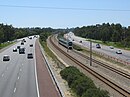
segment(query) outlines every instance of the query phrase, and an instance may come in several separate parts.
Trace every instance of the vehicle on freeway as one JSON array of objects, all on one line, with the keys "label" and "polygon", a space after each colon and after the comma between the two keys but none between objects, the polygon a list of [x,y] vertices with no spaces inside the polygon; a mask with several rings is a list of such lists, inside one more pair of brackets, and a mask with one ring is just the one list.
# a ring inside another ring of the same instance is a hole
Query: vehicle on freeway
[{"label": "vehicle on freeway", "polygon": [[9,61],[10,60],[10,56],[8,55],[4,55],[3,57],[3,61]]},{"label": "vehicle on freeway", "polygon": [[30,47],[33,47],[33,44],[30,44]]},{"label": "vehicle on freeway", "polygon": [[96,44],[96,48],[101,48],[100,44]]},{"label": "vehicle on freeway", "polygon": [[13,52],[17,52],[17,48],[13,48]]},{"label": "vehicle on freeway", "polygon": [[32,37],[29,37],[29,39],[32,39]]},{"label": "vehicle on freeway", "polygon": [[60,38],[58,42],[60,42],[58,43],[69,49],[70,49],[74,48],[71,46],[73,45],[71,41],[63,39],[64,38]]},{"label": "vehicle on freeway", "polygon": [[112,46],[110,46],[110,49],[114,49],[114,47]]},{"label": "vehicle on freeway", "polygon": [[80,43],[82,43],[81,39],[79,42]]},{"label": "vehicle on freeway", "polygon": [[24,39],[21,41],[26,42],[26,40]]},{"label": "vehicle on freeway", "polygon": [[117,50],[116,53],[118,54],[122,54],[122,51],[121,50]]},{"label": "vehicle on freeway", "polygon": [[24,42],[22,40],[21,45],[24,45]]},{"label": "vehicle on freeway", "polygon": [[17,49],[20,49],[20,46],[17,46]]},{"label": "vehicle on freeway", "polygon": [[25,48],[20,48],[19,50],[19,54],[25,54]]},{"label": "vehicle on freeway", "polygon": [[33,58],[33,54],[32,53],[28,53],[27,56],[28,59],[32,59]]}]

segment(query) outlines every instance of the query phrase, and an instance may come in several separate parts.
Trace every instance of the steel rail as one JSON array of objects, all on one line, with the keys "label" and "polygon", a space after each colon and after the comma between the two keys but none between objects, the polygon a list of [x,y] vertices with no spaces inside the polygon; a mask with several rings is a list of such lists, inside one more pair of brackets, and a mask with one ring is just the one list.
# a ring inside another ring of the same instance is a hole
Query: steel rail
[{"label": "steel rail", "polygon": [[115,83],[103,76],[92,69],[88,67],[82,63],[71,56],[61,49],[56,45],[54,43],[51,38],[53,37],[49,38],[49,40],[53,46],[57,49],[67,57],[70,59],[85,70],[98,79],[103,82],[110,87],[125,97],[130,97],[130,92],[129,92]]}]

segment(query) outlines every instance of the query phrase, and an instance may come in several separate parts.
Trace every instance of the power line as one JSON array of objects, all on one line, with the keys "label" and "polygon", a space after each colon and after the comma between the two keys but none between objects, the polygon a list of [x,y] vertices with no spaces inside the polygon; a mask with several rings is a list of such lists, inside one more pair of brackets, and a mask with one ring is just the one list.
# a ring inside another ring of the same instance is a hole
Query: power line
[{"label": "power line", "polygon": [[129,12],[130,10],[124,9],[96,9],[82,8],[74,8],[60,7],[50,7],[36,6],[31,6],[17,5],[0,5],[0,7],[11,7],[24,8],[28,8],[41,9],[51,9],[55,10],[53,9],[62,10],[77,10],[90,11],[118,11],[125,12]]}]

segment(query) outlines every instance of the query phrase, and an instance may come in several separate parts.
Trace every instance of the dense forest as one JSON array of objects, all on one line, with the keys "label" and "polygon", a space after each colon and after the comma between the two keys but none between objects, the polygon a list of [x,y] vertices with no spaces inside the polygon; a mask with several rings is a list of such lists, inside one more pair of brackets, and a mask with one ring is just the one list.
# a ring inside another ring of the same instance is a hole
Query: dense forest
[{"label": "dense forest", "polygon": [[127,29],[127,27],[122,27],[122,25],[120,24],[115,24],[111,23],[113,24],[106,23],[101,24],[103,25],[98,24],[89,26],[84,26],[80,28],[79,27],[75,28],[73,32],[75,33],[75,35],[86,38],[92,38],[90,39],[100,40],[104,42],[104,43],[107,42],[112,42],[119,43],[123,46],[126,47],[130,47],[130,25]]},{"label": "dense forest", "polygon": [[[32,35],[40,35],[40,33],[43,37],[42,33],[47,32],[45,33],[49,32],[50,34],[50,32],[54,32],[55,30],[51,28],[38,28],[40,27],[32,28],[15,28],[11,25],[8,25],[0,24],[0,44],[5,42],[14,40],[20,38]],[[43,34],[45,35],[47,34]]]}]

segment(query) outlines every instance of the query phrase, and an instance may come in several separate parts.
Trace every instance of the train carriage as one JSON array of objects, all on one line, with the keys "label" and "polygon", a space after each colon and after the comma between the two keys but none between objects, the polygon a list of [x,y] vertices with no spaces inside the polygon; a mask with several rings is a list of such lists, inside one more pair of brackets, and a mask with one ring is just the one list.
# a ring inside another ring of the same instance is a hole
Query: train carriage
[{"label": "train carriage", "polygon": [[69,49],[72,49],[72,42],[68,40],[66,40],[62,38],[59,39],[59,44],[60,44]]}]

